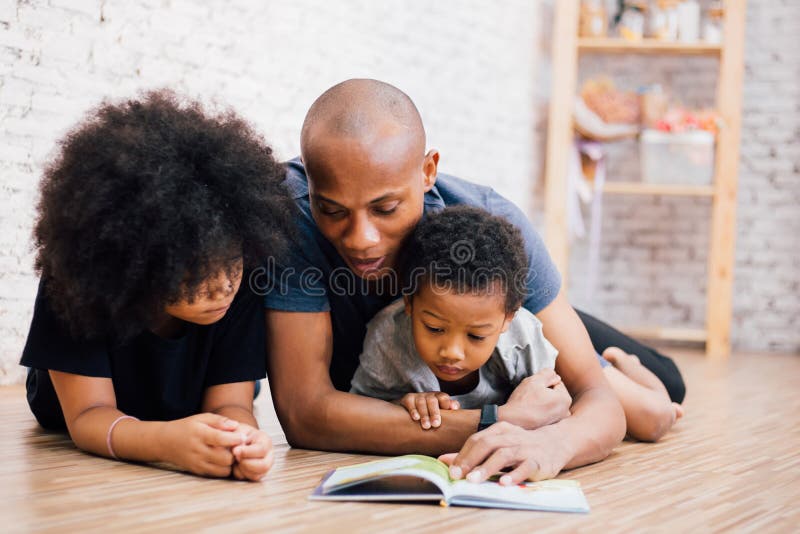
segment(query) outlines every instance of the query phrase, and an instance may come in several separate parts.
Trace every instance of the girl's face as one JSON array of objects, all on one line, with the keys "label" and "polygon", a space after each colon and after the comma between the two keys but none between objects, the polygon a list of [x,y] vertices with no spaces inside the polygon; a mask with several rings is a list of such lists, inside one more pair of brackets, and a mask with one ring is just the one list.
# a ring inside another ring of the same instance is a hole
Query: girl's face
[{"label": "girl's face", "polygon": [[211,324],[220,320],[228,310],[240,286],[243,268],[242,260],[240,258],[235,265],[232,276],[225,270],[220,271],[216,276],[211,277],[200,287],[200,291],[195,295],[191,303],[187,298],[179,301],[165,306],[165,312],[171,316],[187,322],[203,325]]},{"label": "girl's face", "polygon": [[468,378],[491,357],[500,334],[507,330],[514,315],[505,313],[505,294],[476,294],[437,290],[428,284],[424,284],[413,297],[405,297],[406,311],[412,321],[412,330],[416,349],[420,357],[431,369],[440,382],[458,382]]}]

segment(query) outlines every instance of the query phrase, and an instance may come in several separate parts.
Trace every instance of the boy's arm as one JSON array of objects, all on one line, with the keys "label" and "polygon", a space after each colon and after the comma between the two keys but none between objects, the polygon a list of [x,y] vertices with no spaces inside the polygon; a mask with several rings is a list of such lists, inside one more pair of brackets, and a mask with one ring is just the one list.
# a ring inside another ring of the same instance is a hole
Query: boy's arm
[{"label": "boy's arm", "polygon": [[[460,449],[467,437],[476,431],[480,416],[479,410],[449,410],[442,413],[442,423],[439,428],[424,430],[410,418],[405,408],[389,402],[338,391],[332,385],[329,373],[333,345],[330,312],[287,312],[267,309],[266,313],[268,366],[270,385],[277,414],[290,444],[296,447],[326,450],[375,452],[386,454],[424,453],[433,455]],[[508,412],[518,414],[515,423],[527,427],[536,426],[537,418],[534,410],[514,407]]]}]

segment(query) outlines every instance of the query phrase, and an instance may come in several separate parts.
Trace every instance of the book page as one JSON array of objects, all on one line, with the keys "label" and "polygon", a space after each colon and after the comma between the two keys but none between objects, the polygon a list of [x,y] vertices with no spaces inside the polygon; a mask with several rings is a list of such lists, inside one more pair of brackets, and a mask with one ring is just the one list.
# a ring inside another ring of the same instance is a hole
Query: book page
[{"label": "book page", "polygon": [[347,467],[337,468],[333,474],[322,484],[325,492],[352,485],[365,481],[387,476],[400,475],[415,476],[432,482],[446,494],[446,488],[450,480],[448,469],[446,465],[431,457],[420,455],[407,455],[394,458],[385,459]]},{"label": "book page", "polygon": [[501,507],[553,511],[588,512],[589,507],[578,481],[559,479],[536,482],[529,482],[515,486],[502,486],[495,482],[488,481],[480,484],[471,483],[463,480],[454,483],[452,487],[451,504],[474,506]]}]

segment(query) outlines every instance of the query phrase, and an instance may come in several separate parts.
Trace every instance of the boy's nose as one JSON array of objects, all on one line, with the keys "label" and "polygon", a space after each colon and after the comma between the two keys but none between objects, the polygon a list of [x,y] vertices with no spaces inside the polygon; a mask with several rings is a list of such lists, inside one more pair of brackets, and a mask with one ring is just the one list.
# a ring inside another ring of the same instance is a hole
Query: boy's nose
[{"label": "boy's nose", "polygon": [[465,356],[463,350],[458,344],[452,343],[441,346],[439,353],[439,356],[446,361],[451,362],[458,362],[463,360]]}]

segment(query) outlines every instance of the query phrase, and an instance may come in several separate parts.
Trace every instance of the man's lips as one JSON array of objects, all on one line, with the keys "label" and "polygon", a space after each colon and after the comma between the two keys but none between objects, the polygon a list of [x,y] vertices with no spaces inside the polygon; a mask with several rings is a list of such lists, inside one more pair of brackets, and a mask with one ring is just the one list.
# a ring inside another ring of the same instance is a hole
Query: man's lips
[{"label": "man's lips", "polygon": [[460,374],[463,370],[459,367],[444,365],[436,365],[437,368],[441,373],[449,375],[455,375]]},{"label": "man's lips", "polygon": [[386,257],[383,256],[378,258],[374,258],[360,259],[352,257],[348,258],[350,263],[354,269],[360,272],[365,272],[372,271],[380,269],[384,262]]}]

